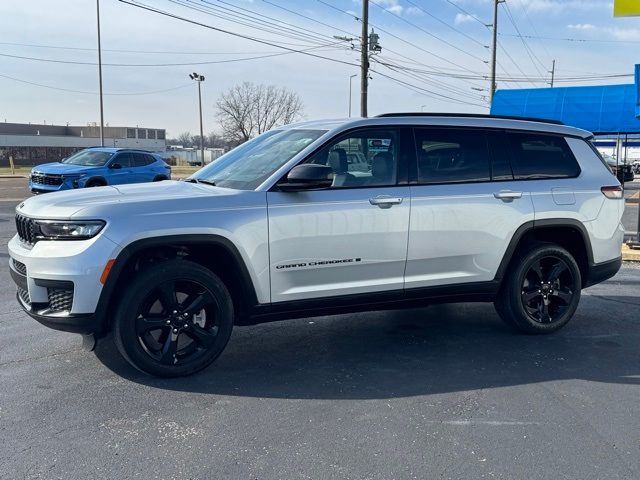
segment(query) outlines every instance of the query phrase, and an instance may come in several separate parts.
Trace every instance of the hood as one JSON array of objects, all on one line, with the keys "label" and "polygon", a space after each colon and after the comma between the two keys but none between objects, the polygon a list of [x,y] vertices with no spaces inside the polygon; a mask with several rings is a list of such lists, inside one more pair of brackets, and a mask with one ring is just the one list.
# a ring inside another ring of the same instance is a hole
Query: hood
[{"label": "hood", "polygon": [[164,181],[149,183],[87,188],[49,193],[32,197],[26,200],[17,207],[16,211],[26,216],[51,219],[90,218],[103,219],[134,215],[144,212],[160,213],[181,210],[189,210],[207,208],[235,207],[241,205],[240,195],[247,192],[179,181]]},{"label": "hood", "polygon": [[77,165],[65,164],[58,162],[53,162],[36,166],[32,168],[32,173],[57,174],[78,174],[87,173],[96,168],[100,168],[101,167],[89,166]]}]

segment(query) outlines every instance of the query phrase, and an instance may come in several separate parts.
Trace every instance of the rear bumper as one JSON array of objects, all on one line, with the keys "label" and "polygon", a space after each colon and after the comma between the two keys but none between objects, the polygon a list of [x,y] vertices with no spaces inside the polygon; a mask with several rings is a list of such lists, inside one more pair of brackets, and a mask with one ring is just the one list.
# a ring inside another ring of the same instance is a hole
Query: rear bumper
[{"label": "rear bumper", "polygon": [[591,265],[589,272],[585,280],[584,285],[585,288],[602,282],[614,276],[619,270],[622,264],[622,256],[609,261]]}]

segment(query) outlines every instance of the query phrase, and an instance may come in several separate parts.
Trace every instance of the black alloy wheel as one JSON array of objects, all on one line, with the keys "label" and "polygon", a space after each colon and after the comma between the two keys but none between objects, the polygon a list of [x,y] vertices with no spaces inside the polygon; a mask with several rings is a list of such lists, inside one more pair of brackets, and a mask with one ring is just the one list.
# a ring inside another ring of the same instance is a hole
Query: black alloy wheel
[{"label": "black alloy wheel", "polygon": [[190,280],[170,280],[161,284],[151,291],[141,304],[135,321],[138,340],[143,349],[155,360],[165,365],[173,365],[192,360],[207,353],[209,347],[215,344],[218,328],[216,318],[220,316],[219,307],[213,295],[205,286]]},{"label": "black alloy wheel", "polygon": [[525,275],[521,293],[522,304],[529,317],[538,323],[551,323],[564,315],[571,304],[574,295],[575,280],[569,267],[564,260],[553,256],[539,258],[532,263]]},{"label": "black alloy wheel", "polygon": [[234,321],[234,311],[232,299],[223,281],[211,271],[196,263],[186,260],[167,260],[153,265],[138,273],[133,277],[117,307],[113,330],[116,346],[125,359],[135,367],[149,374],[166,377],[172,377],[192,374],[211,364],[223,351],[230,337]]},{"label": "black alloy wheel", "polygon": [[565,249],[555,244],[538,242],[524,245],[511,261],[494,304],[499,315],[505,323],[524,333],[535,334],[551,333],[563,327],[573,316],[580,301],[582,282],[581,273],[575,258]]}]

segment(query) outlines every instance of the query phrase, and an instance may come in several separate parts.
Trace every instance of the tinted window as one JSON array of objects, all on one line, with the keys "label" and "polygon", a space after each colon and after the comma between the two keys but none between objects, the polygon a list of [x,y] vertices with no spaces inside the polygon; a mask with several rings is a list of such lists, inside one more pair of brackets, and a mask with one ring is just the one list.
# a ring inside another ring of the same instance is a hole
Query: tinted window
[{"label": "tinted window", "polygon": [[131,163],[130,154],[128,153],[119,153],[114,159],[113,163],[117,163],[121,165],[123,169],[124,168],[129,168],[131,167]]},{"label": "tinted window", "polygon": [[129,155],[133,156],[132,157],[132,166],[135,167],[141,167],[147,165],[146,155],[138,153],[133,153]]},{"label": "tinted window", "polygon": [[465,130],[437,129],[416,129],[415,134],[418,165],[418,184],[431,184],[486,181],[490,180],[490,164],[486,134]]},{"label": "tinted window", "polygon": [[363,129],[331,141],[311,158],[306,162],[330,166],[333,170],[334,174],[333,188],[340,188],[364,186],[382,186],[395,185],[397,180],[397,169],[399,154],[399,135],[396,130],[380,129]]},{"label": "tinted window", "polygon": [[578,176],[580,172],[579,166],[565,139],[559,136],[530,133],[518,133],[512,132],[507,134],[510,137],[513,151],[512,166],[515,179],[555,178],[565,178]]},{"label": "tinted window", "polygon": [[146,154],[144,156],[146,160],[146,165],[149,165],[155,162],[157,160],[152,155]]}]

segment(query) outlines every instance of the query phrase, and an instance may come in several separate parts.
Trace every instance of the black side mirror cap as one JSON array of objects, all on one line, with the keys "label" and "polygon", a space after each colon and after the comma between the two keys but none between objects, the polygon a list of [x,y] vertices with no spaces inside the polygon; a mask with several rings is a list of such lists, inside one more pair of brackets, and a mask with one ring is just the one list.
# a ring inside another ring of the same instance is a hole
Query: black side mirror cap
[{"label": "black side mirror cap", "polygon": [[280,182],[277,185],[279,189],[286,192],[290,192],[310,190],[318,190],[330,188],[333,183],[334,173],[332,168],[326,165],[310,164],[301,164],[291,169],[287,176],[286,180]]}]

